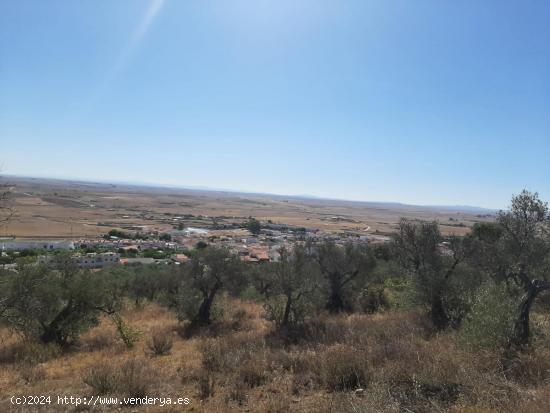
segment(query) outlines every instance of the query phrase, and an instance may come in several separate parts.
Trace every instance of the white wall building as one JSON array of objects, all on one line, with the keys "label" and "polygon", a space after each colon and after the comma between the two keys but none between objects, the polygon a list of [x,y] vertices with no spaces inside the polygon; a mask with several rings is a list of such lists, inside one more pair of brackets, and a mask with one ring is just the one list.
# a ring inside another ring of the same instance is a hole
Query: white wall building
[{"label": "white wall building", "polygon": [[73,257],[75,261],[79,268],[87,269],[98,268],[102,268],[109,265],[115,265],[120,263],[120,256],[118,253],[110,252],[103,253],[90,253],[82,255],[77,255]]},{"label": "white wall building", "polygon": [[73,241],[40,241],[42,240],[16,241],[12,240],[10,241],[0,240],[0,250],[14,250],[19,251],[29,249],[41,249],[50,251],[57,250],[71,250],[75,249]]}]

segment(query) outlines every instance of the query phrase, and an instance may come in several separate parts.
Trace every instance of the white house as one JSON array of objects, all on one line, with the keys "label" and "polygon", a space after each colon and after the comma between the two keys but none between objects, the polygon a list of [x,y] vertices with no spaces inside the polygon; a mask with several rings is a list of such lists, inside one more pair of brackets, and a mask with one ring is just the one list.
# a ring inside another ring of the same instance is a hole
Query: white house
[{"label": "white house", "polygon": [[104,253],[89,253],[82,255],[77,255],[73,257],[79,268],[102,268],[109,265],[114,265],[120,263],[120,256],[118,253],[110,252],[106,252]]}]

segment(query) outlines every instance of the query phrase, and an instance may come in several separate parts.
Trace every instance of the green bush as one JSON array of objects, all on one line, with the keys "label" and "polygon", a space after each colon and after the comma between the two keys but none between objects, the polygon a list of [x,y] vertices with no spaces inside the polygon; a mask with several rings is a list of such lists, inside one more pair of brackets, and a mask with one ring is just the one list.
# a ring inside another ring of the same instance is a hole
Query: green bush
[{"label": "green bush", "polygon": [[119,337],[124,344],[129,349],[133,348],[139,339],[141,335],[140,331],[131,327],[118,313],[112,314],[112,319],[114,323]]},{"label": "green bush", "polygon": [[389,301],[387,297],[383,286],[372,286],[363,290],[360,294],[358,298],[358,302],[359,306],[363,312],[368,313],[374,313],[386,309],[390,307]]},{"label": "green bush", "polygon": [[254,218],[251,217],[247,222],[243,225],[245,229],[249,230],[252,234],[256,235],[260,233],[262,227],[260,222]]},{"label": "green bush", "polygon": [[508,343],[513,331],[516,307],[513,300],[507,290],[505,284],[496,284],[492,282],[486,282],[480,287],[475,295],[471,304],[471,310],[463,322],[459,333],[459,337],[462,344],[471,348],[499,348],[503,347]]}]

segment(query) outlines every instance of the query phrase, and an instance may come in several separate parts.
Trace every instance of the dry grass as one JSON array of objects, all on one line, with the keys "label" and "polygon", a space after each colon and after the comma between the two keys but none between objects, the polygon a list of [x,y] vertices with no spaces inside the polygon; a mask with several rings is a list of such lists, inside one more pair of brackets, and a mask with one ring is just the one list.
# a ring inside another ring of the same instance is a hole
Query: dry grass
[{"label": "dry grass", "polygon": [[[113,188],[108,185],[84,185],[67,181],[30,180],[23,178],[14,178],[9,182],[16,186],[12,196],[18,215],[5,229],[5,233],[21,237],[95,237],[103,234],[113,227],[142,226],[150,230],[162,231],[171,228],[171,223],[166,220],[165,213],[180,215],[204,215],[212,217],[242,217],[236,223],[249,216],[300,227],[312,227],[331,232],[352,231],[360,233],[368,226],[371,232],[379,231],[383,233],[393,232],[396,224],[402,216],[414,219],[437,220],[441,223],[441,231],[445,234],[465,235],[475,220],[480,220],[474,214],[418,207],[397,207],[393,205],[372,205],[349,202],[293,198],[283,199],[277,197],[245,194],[228,195],[222,193],[161,188],[139,188],[117,186]],[[452,226],[451,218],[461,220],[466,226],[462,227]],[[330,216],[340,216],[342,220],[331,220]],[[144,214],[154,219],[144,219]]]},{"label": "dry grass", "polygon": [[148,346],[152,354],[160,356],[169,354],[173,346],[173,332],[157,328],[152,331]]},{"label": "dry grass", "polygon": [[[131,327],[144,333],[133,349],[127,349],[117,338],[111,321],[105,318],[100,325],[82,336],[78,346],[66,353],[28,342],[0,327],[0,411],[11,411],[7,396],[37,394],[89,396],[102,393],[120,396],[149,396],[190,397],[191,405],[176,409],[168,407],[134,406],[131,411],[148,412],[231,412],[236,411],[259,412],[449,412],[458,413],[521,412],[550,412],[550,349],[538,346],[530,352],[508,355],[485,352],[473,353],[458,347],[454,333],[435,335],[424,316],[413,313],[393,313],[346,316],[320,316],[304,326],[303,339],[291,345],[271,339],[270,326],[262,317],[260,305],[233,300],[227,306],[224,320],[203,334],[184,339],[177,332],[180,326],[172,313],[154,304],[148,304],[142,309],[128,308],[123,315]],[[151,338],[160,334],[173,343],[170,353],[158,358],[150,353]],[[75,411],[52,406],[49,411]],[[548,332],[541,331],[540,340],[546,339]]]}]

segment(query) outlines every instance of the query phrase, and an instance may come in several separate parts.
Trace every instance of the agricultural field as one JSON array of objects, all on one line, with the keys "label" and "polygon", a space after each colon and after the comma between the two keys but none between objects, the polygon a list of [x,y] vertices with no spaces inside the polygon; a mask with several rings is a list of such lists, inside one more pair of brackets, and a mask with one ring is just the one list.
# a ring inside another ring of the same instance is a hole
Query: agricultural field
[{"label": "agricultural field", "polygon": [[241,222],[251,216],[263,221],[321,230],[328,232],[348,232],[360,235],[392,233],[401,217],[423,220],[437,220],[443,234],[464,235],[474,223],[491,221],[493,210],[465,210],[460,208],[425,207],[386,203],[370,203],[225,192],[66,181],[29,178],[1,177],[1,181],[14,186],[9,200],[17,215],[0,230],[2,236],[69,238],[100,236],[112,228],[162,232],[171,229],[177,224],[195,227],[207,227],[229,225]]}]

